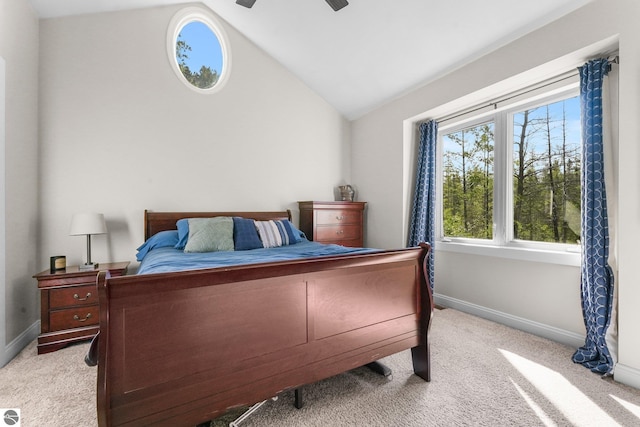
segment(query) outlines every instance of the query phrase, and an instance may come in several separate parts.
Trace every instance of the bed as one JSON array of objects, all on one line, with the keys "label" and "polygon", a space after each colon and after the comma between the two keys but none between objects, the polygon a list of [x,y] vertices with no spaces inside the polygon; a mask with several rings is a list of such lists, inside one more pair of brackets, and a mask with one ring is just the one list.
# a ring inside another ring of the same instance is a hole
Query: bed
[{"label": "bed", "polygon": [[[430,382],[429,330],[433,311],[433,301],[426,270],[429,245],[425,243],[419,247],[394,250],[375,250],[226,266],[115,277],[100,272],[97,281],[100,304],[100,334],[96,342],[98,371],[97,386],[98,422],[100,426],[194,425],[216,418],[232,408],[252,404],[364,365],[400,351],[411,349],[414,373]],[[177,220],[188,218],[239,217],[261,221],[291,220],[291,212],[145,212],[145,241],[160,232],[176,229]]]}]

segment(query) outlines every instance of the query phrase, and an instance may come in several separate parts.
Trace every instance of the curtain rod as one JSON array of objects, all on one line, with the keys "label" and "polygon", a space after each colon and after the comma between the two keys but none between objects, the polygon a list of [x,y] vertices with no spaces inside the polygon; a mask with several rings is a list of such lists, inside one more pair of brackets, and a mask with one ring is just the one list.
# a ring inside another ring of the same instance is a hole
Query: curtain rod
[{"label": "curtain rod", "polygon": [[578,75],[578,70],[573,70],[573,71],[566,73],[549,80],[542,84],[532,86],[527,89],[524,89],[505,96],[477,106],[467,110],[449,116],[445,116],[442,118],[437,120],[438,124],[444,123],[462,116],[493,106],[495,109],[499,103],[505,102],[515,98],[566,80],[573,78]]},{"label": "curtain rod", "polygon": [[[491,101],[461,112],[455,113],[436,120],[438,124],[444,123],[460,117],[492,106],[496,109],[498,103],[504,102],[551,85],[567,80],[576,76],[579,74],[577,68],[550,79],[544,83],[532,86],[527,89],[524,89]],[[612,58],[608,59],[609,64],[619,64],[619,56],[617,55]],[[425,123],[425,121],[420,123]]]}]

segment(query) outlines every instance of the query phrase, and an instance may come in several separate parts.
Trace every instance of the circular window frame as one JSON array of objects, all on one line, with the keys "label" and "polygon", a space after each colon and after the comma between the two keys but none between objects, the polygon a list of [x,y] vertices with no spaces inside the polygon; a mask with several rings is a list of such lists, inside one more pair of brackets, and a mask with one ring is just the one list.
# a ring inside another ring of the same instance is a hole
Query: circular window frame
[{"label": "circular window frame", "polygon": [[[221,90],[225,85],[230,74],[231,64],[231,54],[226,34],[217,19],[212,14],[201,8],[195,7],[183,8],[175,14],[171,20],[168,29],[166,43],[168,58],[174,72],[180,81],[186,86],[197,93],[208,94],[212,94]],[[176,44],[178,36],[184,26],[196,21],[205,24],[214,34],[220,44],[222,55],[222,68],[217,81],[211,88],[199,88],[187,80],[180,69],[176,56]]]}]

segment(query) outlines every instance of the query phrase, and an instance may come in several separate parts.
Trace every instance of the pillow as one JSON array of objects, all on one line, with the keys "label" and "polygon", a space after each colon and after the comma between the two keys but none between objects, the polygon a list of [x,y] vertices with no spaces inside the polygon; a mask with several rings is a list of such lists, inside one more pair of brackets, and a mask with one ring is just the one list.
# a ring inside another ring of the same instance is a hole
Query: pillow
[{"label": "pillow", "polygon": [[299,243],[300,242],[304,239],[306,239],[306,235],[302,231],[298,229],[288,220],[283,220],[283,222],[289,226],[292,231],[293,235],[295,239],[295,243]]},{"label": "pillow", "polygon": [[187,243],[189,235],[189,228],[188,219],[179,219],[176,224],[178,233],[178,241],[174,248],[183,250]]},{"label": "pillow", "polygon": [[[189,230],[188,219],[179,219],[176,224],[178,231],[178,241],[174,248],[184,250],[189,237]],[[294,238],[296,244],[307,238],[305,234],[299,230],[288,220],[282,220],[292,231]],[[260,240],[260,236],[258,236],[258,242],[254,241],[249,236],[250,242],[241,242],[241,247],[246,243],[248,247],[245,248],[248,249],[262,248],[263,244]],[[237,245],[235,231],[236,221],[235,223],[235,218],[239,218],[245,221],[245,224],[251,224],[251,228],[255,229],[254,220],[238,217],[234,217],[234,240],[236,247]],[[246,250],[244,249],[234,248],[237,250]]]},{"label": "pillow", "polygon": [[215,217],[213,218],[192,218],[188,219],[189,233],[184,252],[201,252],[230,251],[234,251],[233,232],[233,219],[230,217]]},{"label": "pillow", "polygon": [[[280,221],[275,221],[276,225],[278,225],[282,232],[286,233],[287,237],[288,244],[293,244],[301,242],[300,233],[296,233],[296,229],[293,225],[289,220],[282,220]],[[279,225],[282,224],[282,227]]]},{"label": "pillow", "polygon": [[288,220],[270,220],[268,221],[255,221],[255,225],[263,245],[265,248],[276,247],[293,244],[299,241],[294,234],[293,227]]},{"label": "pillow", "polygon": [[233,217],[233,233],[234,247],[235,251],[262,248],[263,246],[255,226],[254,220],[240,217]]},{"label": "pillow", "polygon": [[148,252],[155,248],[167,247],[171,247],[176,245],[178,241],[178,230],[168,230],[166,231],[162,231],[157,233],[148,239],[144,244],[137,248],[137,253],[136,257],[137,261],[141,261],[145,257]]}]

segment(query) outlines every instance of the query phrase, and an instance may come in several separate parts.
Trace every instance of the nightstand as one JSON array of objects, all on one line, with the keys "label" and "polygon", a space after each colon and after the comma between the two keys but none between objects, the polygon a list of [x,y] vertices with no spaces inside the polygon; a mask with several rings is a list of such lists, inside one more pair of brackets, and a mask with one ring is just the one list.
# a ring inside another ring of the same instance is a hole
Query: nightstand
[{"label": "nightstand", "polygon": [[130,262],[119,262],[117,263],[100,263],[98,270],[82,271],[76,266],[71,266],[63,270],[51,273],[49,269],[33,276],[37,279],[41,297],[41,333],[38,338],[38,354],[56,351],[71,343],[91,339],[99,330],[99,307],[96,280],[99,271],[109,271],[112,277],[125,275]]},{"label": "nightstand", "polygon": [[309,239],[321,243],[329,243],[352,247],[363,247],[363,241],[364,211],[366,202],[351,202],[339,201],[333,202],[311,201],[299,201],[300,217],[299,224],[301,229]]}]

